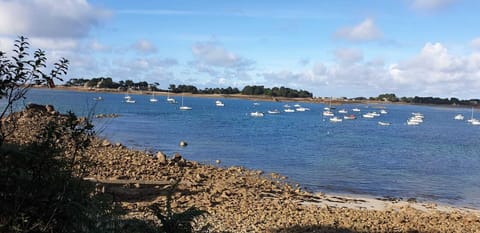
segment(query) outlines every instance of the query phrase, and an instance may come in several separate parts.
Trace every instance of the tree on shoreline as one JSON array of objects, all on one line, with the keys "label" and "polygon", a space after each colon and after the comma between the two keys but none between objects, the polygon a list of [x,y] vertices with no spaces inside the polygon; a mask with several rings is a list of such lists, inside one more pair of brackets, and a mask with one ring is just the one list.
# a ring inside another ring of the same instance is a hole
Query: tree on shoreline
[{"label": "tree on shoreline", "polygon": [[[50,87],[55,87],[54,81],[57,80],[63,81],[60,76],[67,73],[69,61],[63,57],[58,62],[54,63],[54,67],[50,72],[50,74],[45,73],[42,69],[46,67],[46,59],[45,51],[39,49],[33,53],[33,58],[29,58],[30,54],[28,53],[29,47],[29,43],[26,37],[21,36],[15,41],[13,53],[15,54],[9,60],[6,56],[6,52],[0,51],[0,99],[4,99],[7,103],[0,113],[0,119],[13,112],[14,103],[24,98],[29,89],[34,85],[46,85]],[[3,124],[0,120],[0,146],[2,145],[6,135],[8,132],[3,131]]]},{"label": "tree on shoreline", "polygon": [[[61,76],[66,74],[68,69],[68,60],[64,58],[54,64],[54,68],[48,74],[42,70],[46,65],[45,51],[40,50],[34,51],[33,58],[29,58],[29,43],[26,37],[20,36],[14,43],[13,55],[9,60],[4,52],[0,52],[0,98],[5,99],[6,103],[2,110],[0,117],[0,232],[108,232],[113,225],[112,216],[113,207],[108,196],[94,192],[94,184],[83,180],[83,165],[82,158],[93,134],[93,127],[87,119],[79,119],[72,113],[59,117],[52,107],[30,104],[27,107],[28,114],[14,112],[15,103],[23,99],[30,88],[34,85],[46,85],[54,88],[54,80],[61,80]],[[27,137],[18,138],[19,135],[27,135]],[[21,118],[29,120],[20,122]],[[37,127],[27,127],[31,124]]]},{"label": "tree on shoreline", "polygon": [[[20,37],[15,42],[14,56],[9,59],[0,50],[0,97],[7,102],[0,116],[0,232],[66,232],[162,232],[160,226],[143,221],[135,221],[120,219],[120,210],[115,204],[113,196],[97,189],[94,183],[85,180],[89,163],[87,150],[94,138],[93,126],[87,118],[77,118],[74,113],[60,114],[48,105],[29,104],[23,112],[14,112],[14,104],[23,99],[30,88],[34,85],[47,85],[54,88],[53,80],[61,80],[60,76],[66,74],[68,69],[68,60],[62,58],[47,75],[42,69],[45,68],[46,55],[42,50],[35,51],[33,59],[29,59],[29,44],[26,37]],[[204,212],[192,207],[187,211],[177,213],[169,212],[163,223],[173,228],[191,232],[190,222]],[[156,214],[163,216],[159,209]],[[187,217],[180,219],[176,216]]]}]

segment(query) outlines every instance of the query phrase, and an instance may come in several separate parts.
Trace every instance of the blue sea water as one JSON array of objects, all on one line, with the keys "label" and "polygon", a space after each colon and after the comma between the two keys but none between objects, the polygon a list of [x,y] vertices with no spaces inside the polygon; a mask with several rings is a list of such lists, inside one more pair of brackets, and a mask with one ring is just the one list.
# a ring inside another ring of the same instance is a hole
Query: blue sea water
[{"label": "blue sea water", "polygon": [[[216,107],[214,103],[216,99],[184,97],[185,105],[193,107],[192,111],[178,111],[178,105],[167,104],[164,96],[159,96],[159,102],[150,104],[148,95],[132,95],[137,102],[133,104],[123,103],[123,94],[106,94],[48,90],[31,90],[26,101],[44,104],[53,104],[60,111],[72,110],[79,115],[86,115],[90,113],[118,113],[120,117],[112,119],[95,119],[96,129],[100,135],[133,148],[164,152],[170,155],[177,151],[188,159],[210,164],[218,159],[222,161],[221,166],[243,166],[247,168],[279,173],[288,177],[291,182],[298,183],[309,190],[327,192],[408,198],[416,198],[423,201],[432,201],[459,206],[480,208],[480,126],[473,126],[463,121],[453,121],[454,115],[461,113],[470,118],[471,108],[451,108],[405,105],[382,105],[389,113],[374,119],[365,119],[358,116],[356,120],[333,123],[322,117],[323,104],[301,103],[312,110],[306,112],[284,113],[257,118],[248,115],[253,111],[282,110],[285,102],[261,102],[256,106],[253,101],[234,99],[221,99],[225,104],[224,108]],[[412,112],[422,112],[426,121],[418,126],[406,126],[405,122]],[[364,113],[368,111],[379,111],[379,105],[359,105],[353,104],[338,107],[350,110],[357,107]],[[392,126],[378,126],[377,121],[390,121]],[[189,145],[183,148],[179,147],[180,140],[186,140]],[[104,101],[94,101],[93,97],[103,96]],[[177,96],[177,102],[182,100]]]}]

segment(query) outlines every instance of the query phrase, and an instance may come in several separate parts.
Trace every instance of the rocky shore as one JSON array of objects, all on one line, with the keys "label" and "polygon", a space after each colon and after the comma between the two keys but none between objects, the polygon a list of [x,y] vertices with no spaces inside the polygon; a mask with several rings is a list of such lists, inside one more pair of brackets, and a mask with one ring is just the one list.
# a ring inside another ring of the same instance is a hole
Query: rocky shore
[{"label": "rocky shore", "polygon": [[[480,232],[480,211],[447,207],[432,204],[392,200],[384,200],[309,193],[297,185],[289,183],[287,179],[279,174],[265,174],[261,171],[250,170],[240,167],[225,167],[200,164],[194,161],[185,160],[180,154],[168,155],[161,153],[151,154],[126,148],[119,143],[112,143],[105,139],[95,138],[85,154],[87,163],[86,170],[88,179],[99,184],[101,191],[115,193],[115,200],[128,211],[125,217],[152,220],[156,219],[147,207],[153,203],[165,204],[166,199],[164,189],[173,181],[180,180],[180,184],[174,196],[172,206],[175,211],[183,210],[192,206],[208,211],[208,215],[197,219],[195,225],[197,229],[209,225],[209,232],[425,232]],[[12,137],[12,141],[27,143],[35,129],[48,121],[55,121],[63,117],[51,107],[40,107],[27,109],[15,114],[18,124],[18,132]]]}]

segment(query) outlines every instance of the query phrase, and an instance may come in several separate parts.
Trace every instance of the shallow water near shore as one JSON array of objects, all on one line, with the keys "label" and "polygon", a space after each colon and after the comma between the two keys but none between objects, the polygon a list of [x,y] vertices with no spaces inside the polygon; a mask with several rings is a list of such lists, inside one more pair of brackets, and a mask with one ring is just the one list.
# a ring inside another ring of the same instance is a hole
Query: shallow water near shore
[{"label": "shallow water near shore", "polygon": [[[397,105],[339,105],[336,110],[344,108],[350,111],[357,106],[363,113],[377,111],[384,106],[389,113],[374,119],[366,119],[357,114],[356,120],[333,123],[322,117],[323,104],[300,103],[311,110],[306,112],[284,113],[256,118],[250,117],[249,112],[277,109],[283,110],[284,102],[260,102],[256,106],[252,100],[222,99],[226,107],[215,107],[215,99],[184,97],[184,103],[194,109],[190,111],[178,111],[179,105],[168,104],[163,96],[158,96],[159,102],[150,104],[148,95],[131,95],[137,102],[133,104],[123,103],[124,94],[107,94],[33,89],[28,95],[26,102],[52,104],[61,112],[72,110],[79,115],[85,115],[91,112],[98,113],[116,113],[122,116],[111,119],[94,119],[99,134],[114,142],[120,142],[127,146],[143,150],[162,151],[170,155],[177,151],[188,159],[213,164],[216,159],[221,160],[221,166],[233,165],[279,173],[288,177],[291,182],[297,183],[313,192],[327,192],[408,198],[415,198],[422,201],[434,201],[453,205],[480,208],[480,126],[473,126],[463,121],[452,120],[456,114],[461,113],[468,119],[471,114],[471,108],[448,108],[425,106]],[[414,111],[425,114],[425,122],[418,126],[408,126],[404,124]],[[378,121],[389,121],[392,126],[378,126]],[[189,146],[182,148],[178,145],[181,140],[187,141]],[[93,97],[103,96],[104,101],[94,101]],[[181,98],[177,96],[177,101],[181,102]]]}]

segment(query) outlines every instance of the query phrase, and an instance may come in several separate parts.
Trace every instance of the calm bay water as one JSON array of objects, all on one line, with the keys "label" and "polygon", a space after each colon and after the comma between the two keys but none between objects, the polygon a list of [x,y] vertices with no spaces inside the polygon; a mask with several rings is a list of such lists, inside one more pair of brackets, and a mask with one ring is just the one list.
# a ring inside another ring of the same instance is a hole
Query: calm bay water
[{"label": "calm bay water", "polygon": [[[234,165],[271,172],[278,172],[311,191],[398,197],[440,202],[453,205],[480,208],[480,126],[472,126],[463,121],[453,121],[454,114],[463,113],[468,119],[472,113],[470,108],[449,108],[402,105],[384,105],[389,113],[374,119],[363,119],[357,113],[357,120],[332,123],[322,117],[323,104],[303,103],[312,111],[266,115],[262,118],[251,118],[248,113],[257,110],[265,112],[272,109],[282,110],[285,103],[261,102],[257,107],[249,100],[222,99],[226,107],[220,108],[214,105],[216,99],[184,97],[184,103],[194,109],[190,111],[178,111],[178,105],[167,104],[164,96],[159,96],[159,103],[149,103],[150,96],[132,95],[137,102],[133,104],[122,103],[124,95],[74,92],[53,90],[31,90],[26,101],[44,104],[53,104],[60,111],[72,110],[79,115],[85,115],[92,111],[96,113],[116,113],[122,116],[114,119],[96,119],[95,124],[100,135],[130,147],[156,151],[160,150],[170,155],[177,151],[188,159],[212,164],[217,159],[222,160],[222,166]],[[418,126],[406,126],[405,122],[412,112],[422,112],[426,121]],[[350,110],[357,107],[364,112],[377,110],[378,105],[345,105],[338,107]],[[392,126],[378,126],[377,121],[390,121]],[[185,140],[190,144],[183,149],[178,146],[180,140]],[[94,101],[93,97],[103,96],[104,101]]]}]

